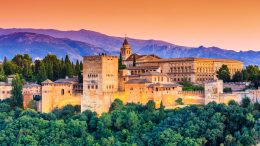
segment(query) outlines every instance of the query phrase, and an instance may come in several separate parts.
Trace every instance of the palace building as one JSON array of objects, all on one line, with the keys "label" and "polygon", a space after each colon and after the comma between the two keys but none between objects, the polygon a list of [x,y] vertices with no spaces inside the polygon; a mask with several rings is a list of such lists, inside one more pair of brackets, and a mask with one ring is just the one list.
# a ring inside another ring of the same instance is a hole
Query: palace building
[{"label": "palace building", "polygon": [[[231,77],[238,71],[241,71],[243,67],[243,62],[236,60],[232,59],[214,58],[196,58],[192,57],[188,58],[161,58],[153,54],[149,55],[145,55],[131,54],[132,50],[126,38],[125,39],[121,49],[121,53],[124,65],[126,65],[127,69],[131,71],[131,75],[140,74],[149,71],[155,71],[160,72],[166,74],[171,78],[172,82],[180,82],[184,80],[190,81],[194,83],[201,83],[209,81],[217,80],[217,72],[222,65],[227,65],[229,69]],[[133,63],[135,59],[135,67]]]},{"label": "palace building", "polygon": [[[107,112],[112,102],[117,98],[121,99],[125,103],[129,103],[129,102],[145,104],[150,100],[155,101],[156,107],[159,107],[161,101],[166,108],[173,108],[177,106],[176,99],[181,98],[185,105],[194,104],[205,104],[211,101],[226,103],[226,99],[237,99],[237,96],[230,94],[228,98],[223,98],[228,95],[223,94],[223,82],[217,80],[216,73],[223,64],[227,65],[232,76],[236,71],[242,71],[243,63],[239,61],[230,59],[206,58],[161,58],[153,54],[147,55],[132,54],[132,50],[126,38],[125,39],[121,48],[122,62],[126,67],[126,69],[118,70],[118,56],[112,56],[103,55],[95,56],[85,56],[83,63],[83,93],[81,105],[81,110],[83,111],[87,109],[95,111],[99,114],[103,112]],[[182,86],[177,83],[185,80],[204,85],[207,91],[182,91]]]},{"label": "palace building", "polygon": [[[226,103],[232,99],[238,101],[242,98],[242,93],[236,94],[227,94],[223,93],[223,82],[216,77],[217,72],[223,64],[227,65],[232,76],[236,71],[241,71],[243,67],[243,63],[237,60],[230,59],[210,58],[161,58],[153,54],[147,55],[140,55],[132,52],[130,45],[126,38],[121,48],[122,62],[127,68],[118,70],[118,56],[110,56],[105,54],[93,56],[83,56],[83,83],[78,83],[78,77],[61,79],[55,81],[47,80],[43,82],[39,85],[34,83],[28,83],[23,86],[24,104],[26,108],[31,100],[35,100],[35,96],[37,96],[37,111],[48,113],[52,111],[56,108],[61,108],[67,105],[81,105],[81,111],[89,110],[94,111],[98,114],[109,111],[110,106],[116,98],[122,100],[124,104],[129,103],[135,103],[146,104],[150,99],[155,102],[156,107],[159,107],[161,102],[168,109],[184,106],[179,104],[175,101],[180,98],[184,105],[191,105],[192,104],[203,105],[213,101],[220,103]],[[12,88],[11,84],[12,80],[12,76],[10,76],[7,82],[0,82],[0,99],[5,99],[10,97]],[[183,91],[182,86],[178,83],[185,80],[204,86],[204,91]],[[251,91],[255,100],[258,98],[258,92]]]}]

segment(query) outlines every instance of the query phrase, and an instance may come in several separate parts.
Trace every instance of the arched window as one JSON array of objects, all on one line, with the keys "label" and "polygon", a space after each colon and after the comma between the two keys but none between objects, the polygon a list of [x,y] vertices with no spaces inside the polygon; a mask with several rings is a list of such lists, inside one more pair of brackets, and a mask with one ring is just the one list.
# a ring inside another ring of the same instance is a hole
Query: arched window
[{"label": "arched window", "polygon": [[61,89],[61,95],[64,95],[64,89]]}]

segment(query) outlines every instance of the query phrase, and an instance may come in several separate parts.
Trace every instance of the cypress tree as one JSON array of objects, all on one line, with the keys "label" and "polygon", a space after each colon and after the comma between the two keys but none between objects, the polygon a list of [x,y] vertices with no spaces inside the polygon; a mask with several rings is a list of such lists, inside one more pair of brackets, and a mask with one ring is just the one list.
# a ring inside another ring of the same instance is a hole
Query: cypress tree
[{"label": "cypress tree", "polygon": [[133,58],[133,66],[136,66],[136,55],[134,55]]},{"label": "cypress tree", "polygon": [[66,74],[66,71],[64,59],[62,57],[60,65],[61,72],[60,70],[60,76],[61,78],[65,78]]},{"label": "cypress tree", "polygon": [[83,64],[81,60],[80,62],[80,69],[82,72],[83,68]]},{"label": "cypress tree", "polygon": [[47,76],[45,66],[43,62],[41,62],[38,75],[38,82],[39,84],[47,79]]},{"label": "cypress tree", "polygon": [[81,71],[79,61],[77,59],[75,67],[75,74],[78,75]]},{"label": "cypress tree", "polygon": [[127,66],[123,65],[122,61],[122,57],[121,52],[118,60],[118,65],[119,71],[121,69],[125,69],[126,67]]},{"label": "cypress tree", "polygon": [[73,75],[73,68],[69,58],[68,55],[66,55],[65,60],[65,74],[66,72],[65,76],[72,77]]},{"label": "cypress tree", "polygon": [[3,63],[4,64],[8,61],[6,56],[4,56]]},{"label": "cypress tree", "polygon": [[48,79],[53,80],[53,67],[52,62],[47,62],[49,63],[45,63],[45,67],[46,73]]},{"label": "cypress tree", "polygon": [[12,82],[11,98],[11,103],[13,107],[18,107],[23,108],[23,101],[22,86],[23,86],[22,81],[19,75],[17,74],[14,78]]},{"label": "cypress tree", "polygon": [[3,67],[3,65],[1,65],[0,68],[0,81],[5,82],[6,81],[6,77]]},{"label": "cypress tree", "polygon": [[39,60],[35,60],[34,63],[34,69],[33,70],[35,75],[39,73],[41,61]]},{"label": "cypress tree", "polygon": [[161,100],[159,111],[159,118],[161,119],[165,118],[166,114],[165,111],[165,107],[162,102]]}]

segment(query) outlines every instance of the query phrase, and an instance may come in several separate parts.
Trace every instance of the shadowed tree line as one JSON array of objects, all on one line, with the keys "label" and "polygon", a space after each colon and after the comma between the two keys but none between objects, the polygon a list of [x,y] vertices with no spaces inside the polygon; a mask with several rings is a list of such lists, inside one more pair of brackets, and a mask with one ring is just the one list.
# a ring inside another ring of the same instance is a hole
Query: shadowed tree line
[{"label": "shadowed tree line", "polygon": [[232,77],[230,74],[229,67],[228,69],[227,65],[222,65],[222,66],[217,72],[217,77],[225,82],[252,82],[252,84],[251,86],[256,88],[260,86],[260,71],[259,66],[255,65],[250,65],[240,71],[235,72],[235,73]]},{"label": "shadowed tree line", "polygon": [[77,60],[75,64],[71,61],[70,60],[68,55],[65,56],[65,59],[58,59],[56,55],[50,54],[46,56],[41,60],[36,60],[33,62],[31,57],[27,54],[22,55],[18,53],[12,60],[8,60],[5,56],[3,63],[0,67],[0,81],[6,81],[7,76],[10,75],[14,74],[18,74],[26,81],[35,82],[40,83],[48,78],[48,79],[52,80],[56,80],[60,78],[64,78],[67,76],[69,77],[78,76],[80,81],[82,81],[82,77],[81,72],[83,68],[83,66],[82,62]]},{"label": "shadowed tree line", "polygon": [[69,105],[61,109],[56,109],[50,113],[39,113],[31,109],[23,110],[17,107],[15,108],[11,107],[8,100],[0,102],[0,141],[1,145],[67,145],[106,146],[110,145],[119,146],[142,146],[151,145],[172,146],[176,145],[181,146],[194,146],[203,145],[210,146],[225,145],[229,146],[236,145],[252,145],[256,144],[259,135],[259,127],[256,123],[260,116],[259,112],[260,104],[252,104],[248,98],[245,98],[240,105],[234,101],[230,101],[229,105],[219,104],[212,102],[204,106],[189,106],[184,108],[172,110],[166,110],[162,103],[159,109],[155,109],[155,103],[151,101],[144,105],[130,103],[124,106],[121,100],[116,99],[113,103],[108,113],[103,113],[100,117],[95,113],[88,110],[79,114],[80,108]]}]

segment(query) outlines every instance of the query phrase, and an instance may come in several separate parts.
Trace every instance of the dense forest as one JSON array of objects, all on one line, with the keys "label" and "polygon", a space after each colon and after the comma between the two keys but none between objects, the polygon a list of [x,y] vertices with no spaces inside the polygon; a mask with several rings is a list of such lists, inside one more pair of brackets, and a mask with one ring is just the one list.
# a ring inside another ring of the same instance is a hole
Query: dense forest
[{"label": "dense forest", "polygon": [[252,83],[251,86],[256,88],[260,86],[260,70],[259,66],[255,65],[249,65],[245,67],[245,68],[240,71],[237,71],[232,77],[230,74],[229,67],[228,69],[227,65],[222,65],[222,66],[217,72],[217,77],[225,82],[250,82]]},{"label": "dense forest", "polygon": [[68,55],[65,56],[65,59],[58,59],[56,55],[50,54],[46,56],[41,60],[37,59],[33,62],[31,57],[27,54],[23,55],[19,54],[15,56],[14,56],[12,60],[7,60],[5,57],[3,63],[0,67],[0,81],[6,81],[6,79],[8,75],[19,74],[25,81],[41,83],[43,81],[47,79],[53,80],[54,81],[60,78],[64,78],[67,76],[69,77],[78,76],[80,81],[82,81],[82,77],[81,72],[83,68],[83,66],[82,62],[77,60],[75,64],[71,61],[70,60]]},{"label": "dense forest", "polygon": [[175,146],[196,146],[203,145],[210,146],[221,145],[234,146],[243,145],[247,146],[256,144],[258,142],[260,129],[259,124],[260,110],[259,112],[260,104],[252,104],[248,98],[245,98],[240,106],[234,101],[230,101],[228,105],[220,104],[212,102],[204,106],[197,106],[193,105],[178,109],[170,110],[164,109],[162,103],[159,109],[155,109],[155,103],[151,101],[144,105],[130,103],[124,106],[120,100],[116,99],[111,106],[110,111],[99,116],[95,113],[87,110],[79,114],[80,109],[78,106],[74,107],[69,105],[61,109],[56,109],[50,113],[40,113],[31,109],[23,110],[21,108],[10,106],[8,100],[0,102],[0,145],[65,145],[108,146],[112,145],[119,146],[143,146],[148,145]]}]

